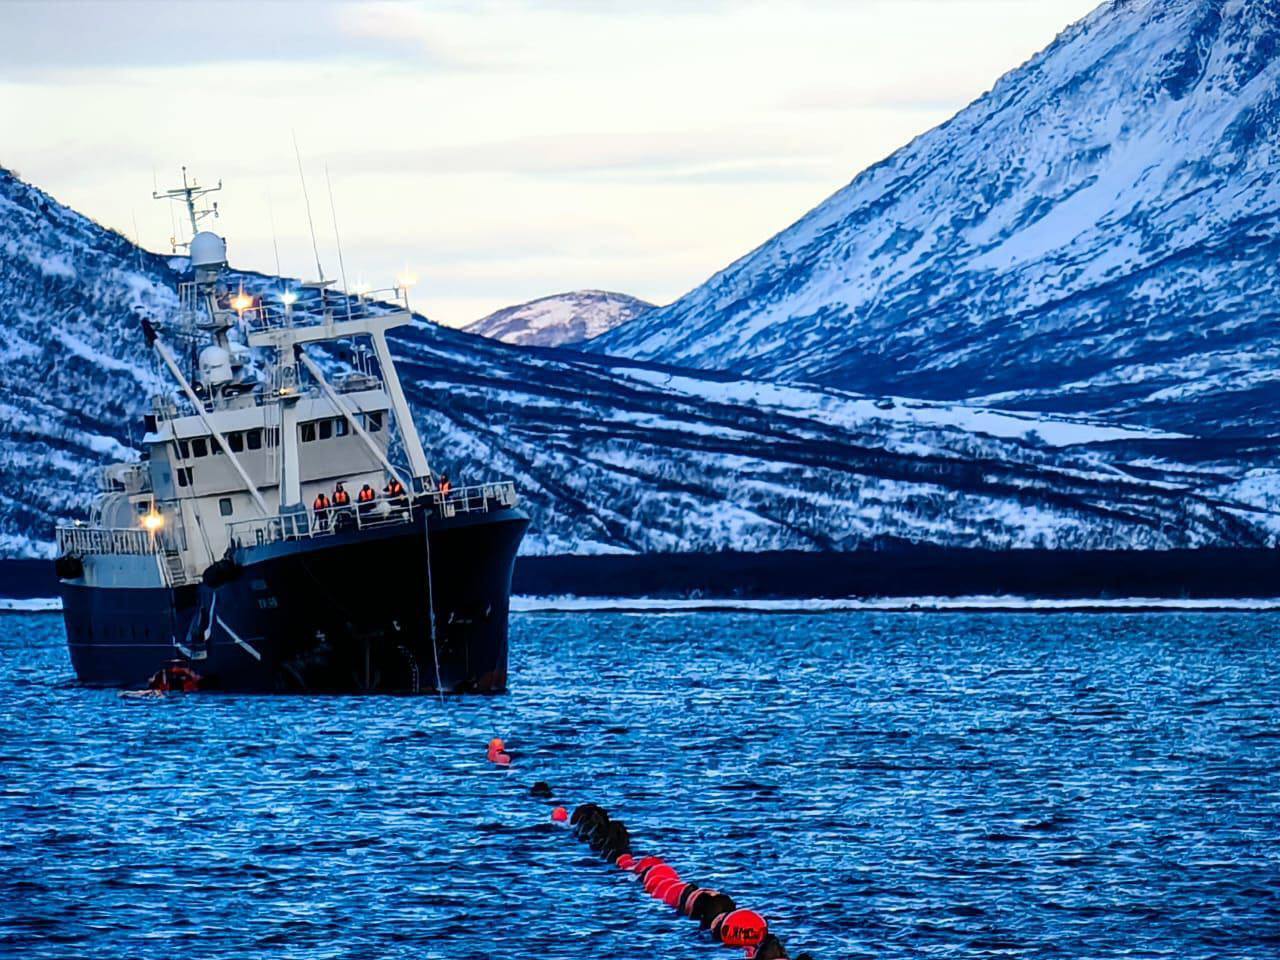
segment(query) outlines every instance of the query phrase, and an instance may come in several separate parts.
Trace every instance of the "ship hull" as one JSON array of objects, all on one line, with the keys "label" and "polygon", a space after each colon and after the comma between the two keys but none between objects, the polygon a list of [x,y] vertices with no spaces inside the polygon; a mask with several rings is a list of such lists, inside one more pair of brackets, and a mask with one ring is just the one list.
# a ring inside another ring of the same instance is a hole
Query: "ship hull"
[{"label": "ship hull", "polygon": [[168,666],[183,666],[198,676],[200,689],[255,692],[502,692],[507,686],[510,583],[516,552],[529,520],[520,509],[508,508],[448,518],[419,516],[407,524],[241,548],[214,587],[205,584],[169,589],[98,587],[62,582],[64,609],[72,664],[80,681],[86,685],[137,688]]}]

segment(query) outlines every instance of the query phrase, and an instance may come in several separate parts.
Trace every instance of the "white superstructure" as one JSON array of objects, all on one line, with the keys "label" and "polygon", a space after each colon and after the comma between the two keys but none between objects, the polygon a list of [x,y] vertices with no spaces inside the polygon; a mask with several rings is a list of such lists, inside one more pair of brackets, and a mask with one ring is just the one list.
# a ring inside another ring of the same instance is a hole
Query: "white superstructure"
[{"label": "white superstructure", "polygon": [[[469,490],[441,498],[409,410],[387,345],[386,332],[413,321],[404,285],[359,295],[334,292],[326,280],[256,294],[226,282],[226,242],[200,223],[217,209],[197,209],[197,200],[215,190],[189,182],[184,169],[183,186],[156,196],[183,202],[194,233],[189,245],[190,277],[179,285],[179,311],[169,318],[141,318],[143,331],[179,388],[153,397],[141,463],[111,465],[102,471],[99,497],[89,522],[59,528],[60,553],[82,556],[88,586],[174,586],[193,582],[232,545],[322,534],[339,526],[406,522],[411,516],[415,494],[430,493],[445,514],[469,509]],[[350,509],[314,510],[318,494],[331,498],[341,482],[352,500]],[[479,491],[480,502],[515,502],[514,488],[502,483]],[[366,485],[379,496],[375,503],[357,505],[358,492]],[[400,498],[383,496],[393,482],[405,488]]]}]

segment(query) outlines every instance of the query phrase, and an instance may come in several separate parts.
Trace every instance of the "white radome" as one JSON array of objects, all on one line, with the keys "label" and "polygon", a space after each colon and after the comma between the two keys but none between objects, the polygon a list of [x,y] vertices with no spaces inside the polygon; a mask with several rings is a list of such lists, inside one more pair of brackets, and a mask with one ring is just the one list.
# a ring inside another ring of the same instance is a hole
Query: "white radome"
[{"label": "white radome", "polygon": [[203,348],[200,352],[199,357],[200,379],[204,384],[221,384],[233,380],[233,373],[230,353],[225,349],[216,345],[210,345]]},{"label": "white radome", "polygon": [[226,244],[224,239],[210,231],[201,231],[194,235],[190,244],[190,262],[193,267],[204,267],[221,266],[226,264]]}]

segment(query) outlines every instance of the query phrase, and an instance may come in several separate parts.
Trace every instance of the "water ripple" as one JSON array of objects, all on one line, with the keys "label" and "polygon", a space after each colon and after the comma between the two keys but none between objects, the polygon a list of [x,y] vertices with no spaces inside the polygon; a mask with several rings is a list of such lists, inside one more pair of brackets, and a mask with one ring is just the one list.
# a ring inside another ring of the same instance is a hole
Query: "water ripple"
[{"label": "water ripple", "polygon": [[[677,863],[685,877],[718,886],[770,916],[787,945],[826,957],[1274,957],[1280,954],[1280,615],[957,615],[856,613],[824,616],[702,615],[517,615],[513,621],[513,692],[504,698],[476,699],[202,696],[137,701],[72,685],[58,617],[0,616],[0,952],[42,957],[270,956],[288,958],[715,957],[719,950],[553,826],[526,787],[545,778],[565,801],[597,800],[625,820],[639,843]],[[484,762],[484,743],[502,734],[518,758],[509,773]]]}]

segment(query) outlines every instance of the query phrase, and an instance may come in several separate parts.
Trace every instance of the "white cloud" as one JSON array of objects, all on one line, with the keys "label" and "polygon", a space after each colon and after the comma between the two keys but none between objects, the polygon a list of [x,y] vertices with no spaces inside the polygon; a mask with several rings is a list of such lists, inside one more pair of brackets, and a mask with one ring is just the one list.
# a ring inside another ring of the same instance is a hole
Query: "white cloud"
[{"label": "white cloud", "polygon": [[311,259],[290,136],[296,130],[307,164],[323,247],[332,248],[322,166],[329,162],[349,271],[378,282],[410,263],[425,279],[418,300],[432,315],[459,325],[507,303],[581,286],[619,289],[657,302],[667,302],[765,239],[874,162],[967,103],[1089,9],[1091,0],[864,0],[844,3],[602,4],[564,0],[555,3],[423,4],[0,4],[0,35],[23,37],[0,65],[0,123],[6,133],[1,161],[79,209],[130,234],[135,214],[146,245],[161,249],[170,232],[170,213],[148,199],[153,167],[165,182],[185,163],[207,179],[225,178],[222,224],[238,264],[274,269],[267,196],[272,200],[285,270],[304,271]]}]

